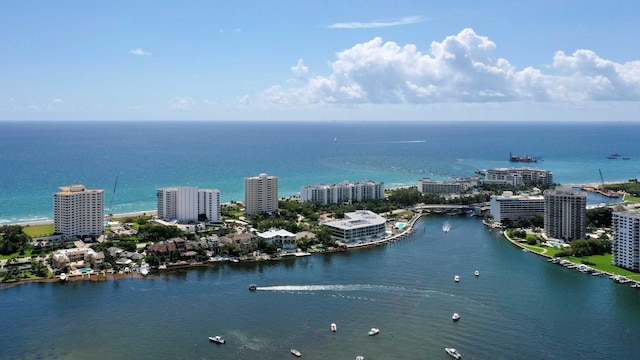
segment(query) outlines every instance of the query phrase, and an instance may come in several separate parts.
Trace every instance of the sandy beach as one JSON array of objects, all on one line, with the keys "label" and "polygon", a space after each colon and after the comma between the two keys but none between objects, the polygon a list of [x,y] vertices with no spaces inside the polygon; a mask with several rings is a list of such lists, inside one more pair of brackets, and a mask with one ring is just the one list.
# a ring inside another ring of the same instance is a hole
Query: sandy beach
[{"label": "sandy beach", "polygon": [[[157,210],[149,210],[143,211],[124,213],[114,214],[110,217],[112,218],[134,217],[144,215],[157,216]],[[11,224],[10,225],[33,226],[40,225],[53,224],[54,220],[44,220],[40,221],[22,222]],[[105,215],[105,221],[107,218]]]}]

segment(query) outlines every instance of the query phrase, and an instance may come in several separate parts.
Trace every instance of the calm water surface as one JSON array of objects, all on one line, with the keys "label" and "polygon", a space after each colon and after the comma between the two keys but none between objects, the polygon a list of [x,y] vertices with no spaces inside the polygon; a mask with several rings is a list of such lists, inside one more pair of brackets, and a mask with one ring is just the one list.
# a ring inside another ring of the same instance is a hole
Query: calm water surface
[{"label": "calm water surface", "polygon": [[[80,282],[19,285],[0,292],[0,346],[2,359],[289,359],[292,346],[301,351],[304,359],[354,359],[358,354],[370,359],[448,359],[443,347],[456,347],[468,359],[591,359],[636,358],[640,336],[640,292],[602,277],[593,277],[549,263],[537,255],[520,251],[475,218],[443,216],[424,218],[417,223],[417,232],[410,238],[378,247],[274,262],[228,264],[222,266],[156,274],[146,279],[128,279],[98,283]],[[213,335],[222,335],[227,341],[227,345],[214,345],[206,339]],[[380,327],[380,334],[371,338],[366,334],[371,327]],[[450,318],[453,312],[461,313],[461,320],[454,324]],[[251,283],[258,283],[258,291],[250,292],[246,286]],[[451,231],[445,234],[441,228],[445,222],[451,223]],[[329,332],[332,321],[339,327],[336,333]],[[452,280],[456,273],[462,278],[458,284]]]}]

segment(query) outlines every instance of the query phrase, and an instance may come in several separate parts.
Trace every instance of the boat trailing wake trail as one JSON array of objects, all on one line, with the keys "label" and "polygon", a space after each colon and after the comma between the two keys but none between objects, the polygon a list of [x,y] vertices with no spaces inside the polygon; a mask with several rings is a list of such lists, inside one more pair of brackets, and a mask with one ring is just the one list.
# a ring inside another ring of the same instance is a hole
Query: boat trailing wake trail
[{"label": "boat trailing wake trail", "polygon": [[379,285],[357,284],[350,285],[287,285],[275,286],[257,287],[257,290],[262,291],[276,291],[285,292],[308,291],[365,291],[388,292],[412,292],[421,294],[425,294],[431,291],[426,290],[399,287]]}]

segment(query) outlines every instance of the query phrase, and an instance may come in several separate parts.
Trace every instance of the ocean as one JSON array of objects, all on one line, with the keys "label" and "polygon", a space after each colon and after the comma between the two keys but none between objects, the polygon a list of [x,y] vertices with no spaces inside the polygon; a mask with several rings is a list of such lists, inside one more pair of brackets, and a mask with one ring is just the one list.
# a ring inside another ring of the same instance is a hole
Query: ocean
[{"label": "ocean", "polygon": [[[426,177],[438,180],[472,176],[477,169],[530,166],[552,171],[556,183],[575,184],[623,181],[640,177],[640,150],[634,137],[640,132],[639,123],[580,123],[414,122],[123,122],[10,122],[0,122],[0,224],[49,220],[53,219],[53,195],[61,185],[83,184],[88,188],[105,190],[105,210],[108,214],[156,210],[156,188],[172,186],[192,186],[220,189],[223,202],[244,200],[244,178],[264,173],[279,176],[279,196],[298,196],[301,186],[363,180],[383,181],[387,188],[416,185],[419,179]],[[509,163],[509,153],[542,158],[538,163]],[[623,155],[615,161],[606,157],[613,152]]]},{"label": "ocean", "polygon": [[[535,254],[522,252],[473,217],[431,216],[417,221],[415,234],[399,242],[363,249],[278,261],[224,264],[202,268],[154,273],[150,277],[101,282],[29,283],[0,290],[0,359],[290,359],[289,348],[297,348],[305,359],[353,359],[360,354],[367,360],[394,359],[449,359],[443,347],[456,347],[466,359],[591,359],[636,358],[640,336],[640,291],[602,277],[594,277],[550,263]],[[115,213],[155,209],[155,189],[167,186],[194,186],[220,189],[223,201],[243,200],[243,177],[266,173],[279,176],[280,196],[297,195],[302,185],[371,179],[385,182],[387,187],[415,185],[421,177],[439,179],[472,176],[477,169],[528,165],[508,162],[509,153],[541,157],[543,161],[529,165],[552,171],[556,182],[570,184],[622,181],[639,177],[640,151],[634,138],[640,128],[636,123],[536,124],[498,123],[413,123],[329,122],[323,123],[135,122],[0,122],[0,222],[5,223],[51,219],[53,196],[59,186],[81,183],[90,188],[105,188],[107,206]],[[206,338],[220,334],[228,343],[215,346]],[[607,159],[614,151],[631,159]],[[371,327],[381,328],[379,336],[366,335]],[[461,314],[460,322],[451,322],[453,312]],[[247,291],[250,283],[258,284],[258,292]],[[336,323],[339,331],[331,333],[329,323]],[[452,229],[448,232],[441,231],[446,222]]]}]

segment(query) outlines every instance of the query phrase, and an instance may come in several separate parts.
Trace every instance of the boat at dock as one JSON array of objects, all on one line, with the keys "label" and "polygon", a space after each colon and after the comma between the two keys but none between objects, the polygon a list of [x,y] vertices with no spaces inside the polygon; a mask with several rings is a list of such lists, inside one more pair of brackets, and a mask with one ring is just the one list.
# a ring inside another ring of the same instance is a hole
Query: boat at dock
[{"label": "boat at dock", "polygon": [[60,276],[59,277],[61,282],[65,282],[69,279],[68,278],[66,273],[60,273]]}]

